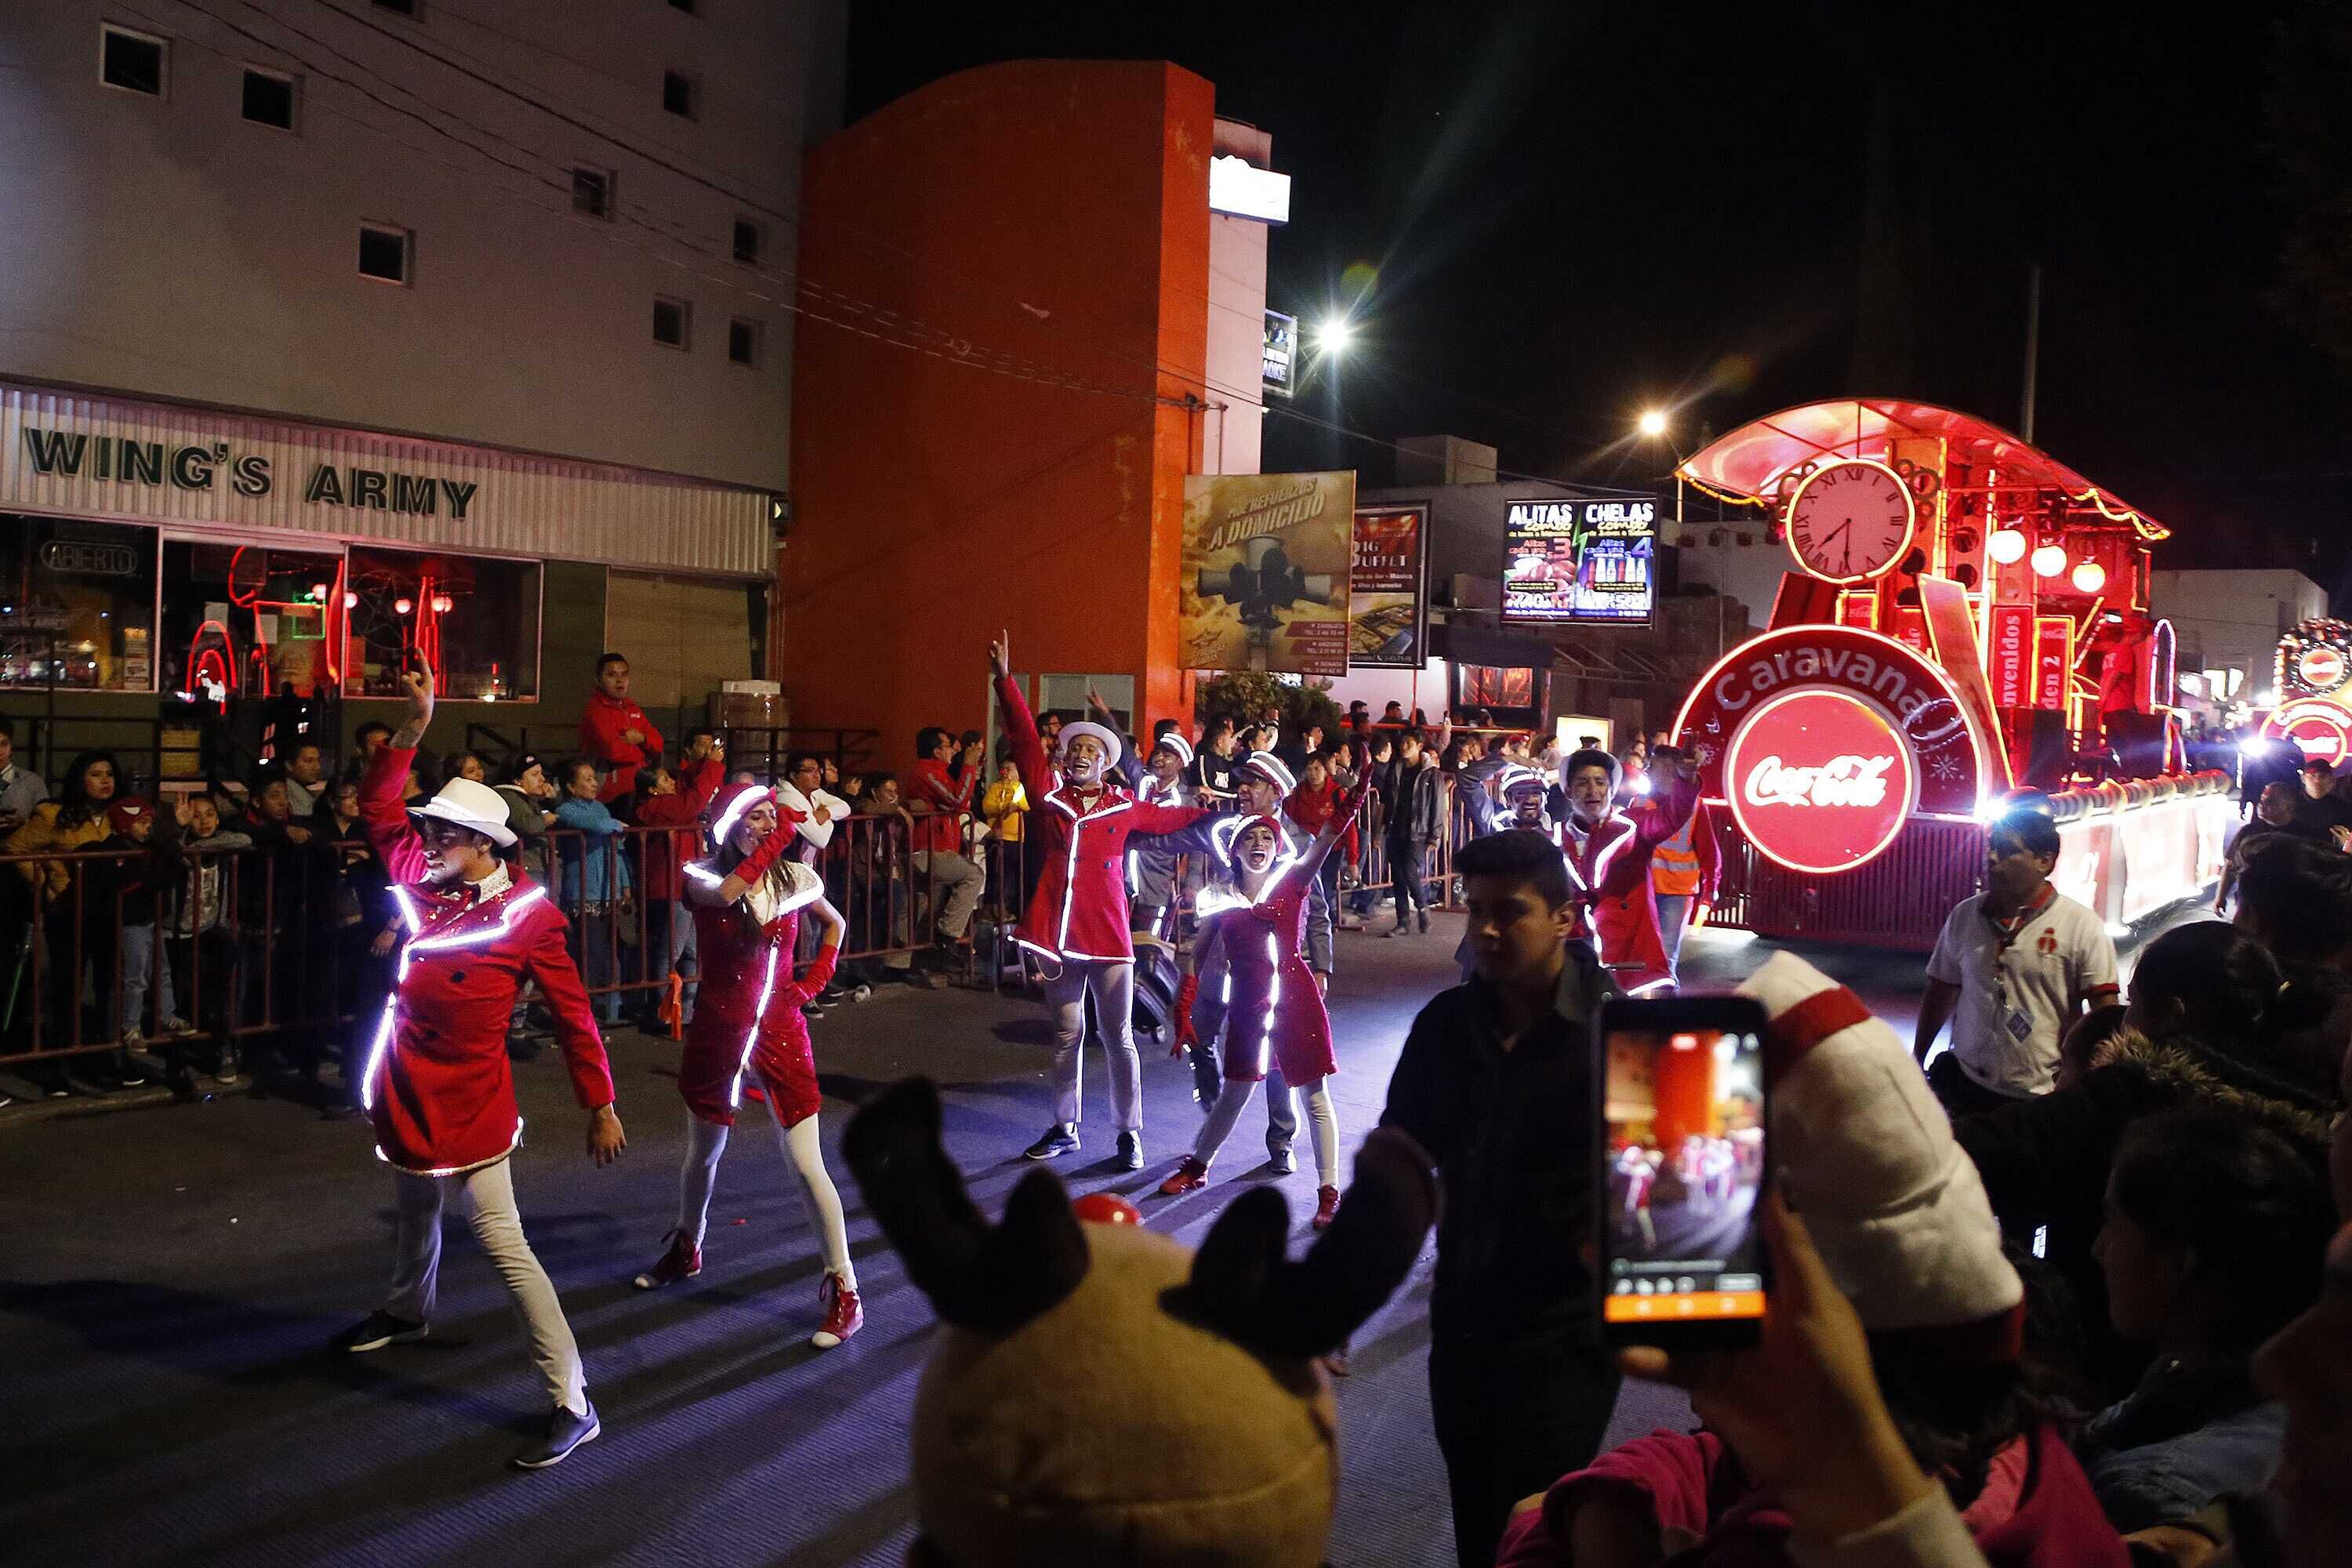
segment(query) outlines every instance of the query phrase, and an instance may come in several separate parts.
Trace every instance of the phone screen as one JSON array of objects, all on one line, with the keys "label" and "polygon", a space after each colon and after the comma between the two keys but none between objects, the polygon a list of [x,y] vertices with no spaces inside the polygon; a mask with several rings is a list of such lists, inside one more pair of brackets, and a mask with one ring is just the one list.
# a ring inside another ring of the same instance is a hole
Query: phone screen
[{"label": "phone screen", "polygon": [[1603,1322],[1613,1330],[1663,1328],[1668,1325],[1753,1325],[1764,1314],[1766,1279],[1756,1205],[1767,1172],[1760,1009],[1728,998],[1613,1003],[1603,1013]]}]

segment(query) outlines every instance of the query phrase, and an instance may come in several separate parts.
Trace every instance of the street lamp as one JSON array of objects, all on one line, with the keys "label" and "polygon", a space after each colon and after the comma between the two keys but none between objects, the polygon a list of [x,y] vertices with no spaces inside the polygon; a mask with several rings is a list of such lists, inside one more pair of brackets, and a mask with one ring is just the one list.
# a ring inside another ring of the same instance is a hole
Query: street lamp
[{"label": "street lamp", "polygon": [[1651,409],[1641,413],[1637,422],[1637,429],[1643,437],[1654,439],[1663,437],[1666,432],[1668,426],[1667,417],[1664,410]]},{"label": "street lamp", "polygon": [[1344,317],[1327,318],[1318,328],[1318,346],[1326,353],[1337,355],[1344,353],[1352,338],[1354,330],[1351,322]]}]

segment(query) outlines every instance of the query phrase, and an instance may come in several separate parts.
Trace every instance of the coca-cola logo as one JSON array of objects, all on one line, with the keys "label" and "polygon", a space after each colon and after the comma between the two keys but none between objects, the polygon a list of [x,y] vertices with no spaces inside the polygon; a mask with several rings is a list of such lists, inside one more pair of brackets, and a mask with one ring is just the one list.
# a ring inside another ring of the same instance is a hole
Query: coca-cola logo
[{"label": "coca-cola logo", "polygon": [[2335,763],[2343,762],[2352,751],[2352,713],[2331,700],[2305,700],[2274,710],[2263,725],[2263,734],[2285,739],[2294,744],[2305,757]]},{"label": "coca-cola logo", "polygon": [[2298,662],[2298,673],[2304,685],[2315,691],[2331,691],[2343,683],[2347,669],[2344,653],[2331,647],[2318,647],[2305,650]]},{"label": "coca-cola logo", "polygon": [[1874,858],[1891,843],[1913,810],[1918,775],[1910,748],[1885,714],[1866,700],[1840,689],[1814,686],[1786,692],[1760,705],[1733,735],[1725,758],[1724,779],[1735,818],[1751,845],[1790,870],[1827,875],[1857,868]]}]

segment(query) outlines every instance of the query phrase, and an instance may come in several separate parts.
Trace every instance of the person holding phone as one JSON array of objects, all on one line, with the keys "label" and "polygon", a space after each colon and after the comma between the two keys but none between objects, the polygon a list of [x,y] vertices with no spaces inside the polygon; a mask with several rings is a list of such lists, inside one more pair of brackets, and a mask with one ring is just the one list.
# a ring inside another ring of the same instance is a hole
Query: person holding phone
[{"label": "person holding phone", "polygon": [[1486,1568],[1515,1501],[1591,1458],[1607,1428],[1620,1380],[1599,1333],[1599,1292],[1588,1242],[1596,1223],[1595,1156],[1599,1111],[1590,1021],[1612,985],[1588,942],[1574,937],[1582,912],[1559,849],[1545,835],[1503,831],[1465,845],[1454,865],[1465,882],[1475,975],[1433,999],[1414,1019],[1391,1081],[1380,1124],[1406,1131],[1433,1157],[1447,1196],[1438,1224],[1436,1272],[1430,1300],[1430,1384],[1437,1439],[1448,1469],[1458,1559],[1465,1568]]}]

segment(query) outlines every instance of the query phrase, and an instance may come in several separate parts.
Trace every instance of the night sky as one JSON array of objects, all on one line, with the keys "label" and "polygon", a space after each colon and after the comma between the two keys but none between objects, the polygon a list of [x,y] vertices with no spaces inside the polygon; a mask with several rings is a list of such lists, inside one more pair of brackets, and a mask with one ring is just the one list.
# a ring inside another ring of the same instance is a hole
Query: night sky
[{"label": "night sky", "polygon": [[[1507,470],[1635,487],[1658,481],[1672,458],[1627,437],[1634,414],[1653,402],[1675,406],[1677,447],[1790,404],[1861,393],[1918,397],[2019,427],[2028,264],[2045,268],[2037,444],[2176,529],[2158,564],[2294,564],[2352,599],[2352,381],[2272,306],[2287,202],[2263,119],[2282,3],[2175,8],[2115,2],[1892,9],[1836,5],[1613,6],[1559,3],[1250,5],[1024,5],[916,31],[879,6],[852,7],[849,99],[852,118],[955,68],[1018,57],[1168,58],[1216,83],[1219,111],[1270,131],[1276,167],[1295,175],[1292,223],[1273,237],[1269,304],[1311,320],[1349,305],[1366,339],[1343,363],[1337,422],[1370,439],[1345,438],[1290,418],[1269,420],[1265,468],[1356,467],[1368,485],[1389,479],[1395,437],[1440,430],[1496,444]],[[1328,389],[1308,389],[1297,406],[1329,418]]]}]

